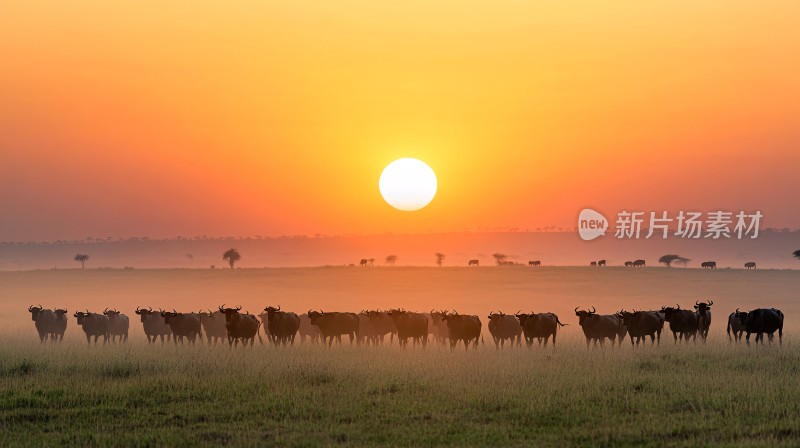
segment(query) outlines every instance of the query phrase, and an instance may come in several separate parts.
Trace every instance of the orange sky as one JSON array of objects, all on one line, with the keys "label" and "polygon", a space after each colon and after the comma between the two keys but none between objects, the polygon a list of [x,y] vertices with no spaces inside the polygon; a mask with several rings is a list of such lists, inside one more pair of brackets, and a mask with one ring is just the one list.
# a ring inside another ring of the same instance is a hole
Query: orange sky
[{"label": "orange sky", "polygon": [[[0,6],[0,153],[2,161],[0,240],[44,240],[92,236],[261,235],[447,231],[502,227],[574,226],[578,210],[588,205],[614,213],[622,208],[763,210],[766,227],[800,227],[796,174],[800,159],[800,2],[535,2],[403,1],[180,2],[30,1],[5,0]],[[432,203],[420,212],[397,212],[382,201],[376,185],[383,166],[402,156],[425,160],[439,176],[439,193]]]}]

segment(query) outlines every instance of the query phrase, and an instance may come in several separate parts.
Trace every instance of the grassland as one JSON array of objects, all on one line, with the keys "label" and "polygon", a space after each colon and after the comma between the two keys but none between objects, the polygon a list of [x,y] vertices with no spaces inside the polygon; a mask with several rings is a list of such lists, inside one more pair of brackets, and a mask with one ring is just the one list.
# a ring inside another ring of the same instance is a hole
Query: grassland
[{"label": "grassland", "polygon": [[[222,445],[269,446],[382,445],[405,446],[798,446],[800,442],[800,350],[796,344],[796,299],[800,278],[796,271],[709,271],[647,268],[636,272],[621,269],[591,270],[587,268],[517,269],[376,268],[368,269],[284,269],[228,271],[53,271],[0,273],[0,316],[5,324],[0,335],[0,446],[110,445],[125,446],[199,446]],[[373,348],[298,346],[286,350],[260,345],[253,348],[148,346],[135,319],[130,344],[88,348],[72,318],[64,344],[40,346],[26,309],[29,303],[96,309],[113,304],[130,314],[137,303],[193,309],[231,301],[255,308],[278,301],[286,308],[357,309],[393,305],[419,309],[443,307],[484,314],[491,309],[548,309],[560,313],[565,323],[556,350],[520,349],[497,351],[490,344],[471,352],[439,348],[400,350],[395,346]],[[626,344],[622,349],[586,350],[572,311],[573,306],[593,304],[605,311],[625,307],[651,307],[676,300],[688,307],[690,298],[715,298],[716,312],[709,343],[676,347],[669,336],[657,347],[634,351]],[[788,319],[784,346],[749,347],[728,344],[724,329],[728,309],[770,305],[782,308]]]}]

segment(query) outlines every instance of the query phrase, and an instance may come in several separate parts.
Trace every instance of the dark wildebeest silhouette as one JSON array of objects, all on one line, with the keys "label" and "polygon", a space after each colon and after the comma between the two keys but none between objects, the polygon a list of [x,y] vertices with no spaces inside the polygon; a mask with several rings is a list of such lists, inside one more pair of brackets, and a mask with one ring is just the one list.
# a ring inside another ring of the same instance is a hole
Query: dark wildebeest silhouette
[{"label": "dark wildebeest silhouette", "polygon": [[48,309],[44,309],[40,304],[38,307],[30,305],[28,310],[31,314],[32,319],[35,323],[35,326],[39,335],[41,343],[45,342],[49,336],[52,341],[62,341],[66,326],[67,319],[66,317],[67,309],[58,309],[55,311]]},{"label": "dark wildebeest silhouette", "polygon": [[128,342],[129,324],[129,320],[128,316],[121,314],[117,309],[111,310],[107,308],[102,313],[108,317],[108,333],[110,342],[116,342],[116,338],[119,337],[119,342]]},{"label": "dark wildebeest silhouette", "polygon": [[161,315],[169,326],[172,332],[173,338],[173,342],[177,345],[179,341],[182,345],[185,337],[190,344],[195,344],[198,335],[202,340],[201,321],[199,314],[193,313],[179,313],[173,309],[172,312],[163,311]]},{"label": "dark wildebeest silhouette", "polygon": [[369,312],[365,310],[361,310],[358,314],[359,320],[359,329],[357,333],[357,345],[367,345],[371,344],[376,345],[376,341],[375,334],[372,323],[369,317]]},{"label": "dark wildebeest silhouette", "polygon": [[619,338],[621,347],[621,342],[624,335],[623,330],[624,326],[620,318],[615,315],[597,315],[594,306],[591,311],[585,310],[579,310],[577,306],[574,311],[579,320],[579,324],[582,328],[586,339],[587,347],[589,349],[590,342],[594,341],[595,348],[599,342],[602,347],[606,338],[610,339],[613,348],[615,341]]},{"label": "dark wildebeest silhouette", "polygon": [[459,315],[455,310],[452,314],[446,313],[440,318],[447,323],[448,331],[448,337],[450,341],[451,350],[454,350],[459,340],[463,342],[466,350],[468,350],[470,342],[474,342],[474,346],[477,350],[477,345],[481,335],[482,324],[478,316],[472,315]]},{"label": "dark wildebeest silhouette", "polygon": [[644,346],[645,339],[648,335],[651,339],[651,345],[654,345],[657,338],[660,345],[660,338],[664,322],[664,318],[662,314],[657,311],[638,311],[628,312],[621,310],[618,314],[627,330],[632,346],[638,346],[641,342]]},{"label": "dark wildebeest silhouette", "polygon": [[352,346],[359,329],[359,316],[353,313],[343,312],[335,312],[313,311],[309,310],[308,313],[311,323],[319,328],[322,338],[323,344],[327,343],[330,348],[333,343],[335,337],[339,345],[343,344],[341,340],[342,335],[348,335]]},{"label": "dark wildebeest silhouette", "polygon": [[595,261],[591,261],[590,263],[590,267],[595,267],[597,266],[597,262]]},{"label": "dark wildebeest silhouette", "polygon": [[390,344],[392,343],[397,330],[394,321],[388,312],[377,310],[368,311],[368,318],[371,325],[371,329],[375,344],[379,343],[383,344],[386,335],[390,335]]},{"label": "dark wildebeest silhouette", "polygon": [[228,335],[226,317],[224,313],[220,311],[212,312],[209,308],[206,312],[200,313],[201,327],[206,336],[207,342],[209,345],[218,343],[222,343],[226,340]]},{"label": "dark wildebeest silhouette", "polygon": [[446,345],[449,338],[449,330],[446,321],[442,319],[442,316],[446,315],[447,311],[440,310],[435,312],[432,308],[430,313],[431,317],[429,333],[433,335],[435,340],[442,345]]},{"label": "dark wildebeest silhouette", "polygon": [[773,340],[775,331],[779,331],[779,342],[782,346],[782,337],[784,318],[783,313],[779,310],[773,308],[771,309],[758,309],[747,312],[742,312],[736,309],[736,316],[745,327],[747,345],[750,345],[750,337],[752,333],[756,333],[756,343],[763,343],[763,336],[765,332],[768,336],[770,345]]},{"label": "dark wildebeest silhouette", "polygon": [[137,307],[136,312],[140,317],[148,343],[156,343],[156,338],[160,337],[163,346],[165,337],[169,341],[172,336],[172,331],[162,315],[163,310],[157,311],[153,311],[152,308],[144,309]]},{"label": "dark wildebeest silhouette", "polygon": [[400,347],[405,348],[408,344],[408,339],[413,339],[414,345],[421,343],[423,348],[427,346],[429,320],[423,313],[408,312],[402,309],[395,309],[389,311],[388,315],[391,317],[397,330],[397,335]]},{"label": "dark wildebeest silhouette", "polygon": [[541,265],[541,261],[539,260],[535,260],[533,261],[529,261],[529,266],[536,267],[540,267]]},{"label": "dark wildebeest silhouette", "polygon": [[293,345],[296,335],[300,327],[300,319],[294,312],[288,312],[282,311],[279,304],[277,308],[270,306],[263,308],[267,315],[267,321],[264,326],[265,332],[275,344],[281,344],[285,345],[289,343]]},{"label": "dark wildebeest silhouette", "polygon": [[646,264],[645,260],[641,259],[634,260],[632,266],[635,267],[645,267],[646,265]]},{"label": "dark wildebeest silhouette", "polygon": [[468,265],[469,266],[479,266],[479,260],[477,259],[471,259],[473,260],[469,260]]},{"label": "dark wildebeest silhouette", "polygon": [[756,262],[751,261],[745,263],[744,266],[747,269],[756,269]]},{"label": "dark wildebeest silhouette", "polygon": [[606,265],[606,261],[605,259],[597,261],[597,266],[600,267],[605,267]]},{"label": "dark wildebeest silhouette", "polygon": [[261,323],[256,317],[248,312],[241,314],[241,306],[234,308],[226,308],[223,303],[218,310],[225,314],[226,320],[226,327],[228,334],[229,347],[237,346],[240,340],[244,348],[249,344],[252,348],[253,344],[257,335],[262,345],[263,343],[259,331]]},{"label": "dark wildebeest silhouette", "polygon": [[712,269],[716,269],[716,262],[714,261],[707,261],[701,263],[701,267],[704,268]]},{"label": "dark wildebeest silhouette", "polygon": [[705,302],[700,302],[696,301],[694,308],[698,311],[696,311],[698,318],[698,330],[701,336],[704,341],[707,339],[710,325],[711,323],[711,313],[710,308],[712,304],[713,306],[713,301]]},{"label": "dark wildebeest silhouette", "polygon": [[741,339],[746,329],[746,327],[737,316],[735,311],[729,315],[727,327],[726,331],[729,337],[729,342],[733,342],[735,340],[737,344]]},{"label": "dark wildebeest silhouette", "polygon": [[540,347],[543,340],[546,348],[549,339],[552,335],[553,343],[554,347],[556,343],[556,337],[558,326],[564,326],[567,324],[562,324],[556,314],[552,313],[534,313],[532,310],[531,313],[525,314],[518,312],[515,315],[522,330],[525,336],[527,346],[531,349],[534,339],[538,340]]},{"label": "dark wildebeest silhouette", "polygon": [[670,329],[673,333],[674,339],[676,343],[680,339],[688,342],[691,337],[696,342],[696,335],[699,329],[698,315],[694,312],[681,309],[679,305],[675,307],[662,307],[660,311],[664,313],[665,319],[670,325]]},{"label": "dark wildebeest silhouette", "polygon": [[624,264],[625,267],[633,267],[634,265],[635,264],[631,261],[626,261]]},{"label": "dark wildebeest silhouette", "polygon": [[361,265],[359,266],[366,267],[368,264],[368,260],[366,259],[361,259],[359,264]]},{"label": "dark wildebeest silhouette", "polygon": [[311,321],[308,315],[304,313],[299,316],[300,322],[300,326],[298,332],[302,343],[305,343],[305,338],[309,336],[311,344],[316,344],[320,337],[320,331],[318,327],[311,324]]},{"label": "dark wildebeest silhouette", "polygon": [[490,312],[488,316],[488,327],[489,331],[492,336],[497,349],[503,347],[506,340],[510,342],[512,348],[515,342],[517,346],[521,346],[522,328],[516,316],[511,315],[507,315],[501,312],[498,313]]},{"label": "dark wildebeest silhouette", "polygon": [[87,310],[84,312],[77,312],[73,315],[77,320],[78,325],[82,327],[87,339],[87,343],[91,344],[91,337],[94,337],[94,341],[96,345],[99,337],[102,336],[104,345],[108,342],[108,330],[109,318],[102,314],[92,313]]}]

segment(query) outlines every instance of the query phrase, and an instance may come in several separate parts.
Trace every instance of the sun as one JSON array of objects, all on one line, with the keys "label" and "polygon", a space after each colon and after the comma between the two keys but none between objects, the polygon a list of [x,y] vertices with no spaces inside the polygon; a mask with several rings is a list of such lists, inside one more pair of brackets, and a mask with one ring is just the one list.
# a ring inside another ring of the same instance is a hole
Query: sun
[{"label": "sun", "polygon": [[384,200],[394,208],[404,211],[414,211],[424,208],[433,200],[437,190],[437,178],[433,170],[421,160],[410,158],[402,158],[392,162],[384,168],[379,181],[379,189]]}]

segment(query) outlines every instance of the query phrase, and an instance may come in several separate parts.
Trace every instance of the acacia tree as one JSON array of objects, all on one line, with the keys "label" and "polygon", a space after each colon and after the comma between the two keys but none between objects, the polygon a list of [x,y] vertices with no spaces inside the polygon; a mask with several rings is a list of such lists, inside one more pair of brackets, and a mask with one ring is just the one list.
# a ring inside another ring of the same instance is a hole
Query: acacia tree
[{"label": "acacia tree", "polygon": [[445,258],[445,255],[442,253],[437,253],[435,254],[436,260],[436,264],[441,267]]},{"label": "acacia tree", "polygon": [[386,257],[385,262],[385,263],[389,265],[394,266],[397,260],[397,256],[395,255],[390,255]]},{"label": "acacia tree", "polygon": [[89,255],[83,254],[78,254],[74,257],[74,261],[77,261],[81,263],[82,270],[83,269],[85,269],[85,262],[90,258]]},{"label": "acacia tree", "polygon": [[495,253],[492,255],[495,259],[497,265],[502,265],[506,264],[506,261],[507,255],[500,253]]},{"label": "acacia tree", "polygon": [[232,270],[236,262],[238,262],[241,258],[239,253],[236,249],[232,248],[224,252],[222,259],[229,263]]},{"label": "acacia tree", "polygon": [[796,250],[793,254],[796,258],[800,259],[800,250]]},{"label": "acacia tree", "polygon": [[677,262],[683,264],[685,267],[689,260],[689,259],[673,254],[668,255],[664,255],[659,259],[659,263],[663,263],[668,267],[672,267],[672,263]]}]

